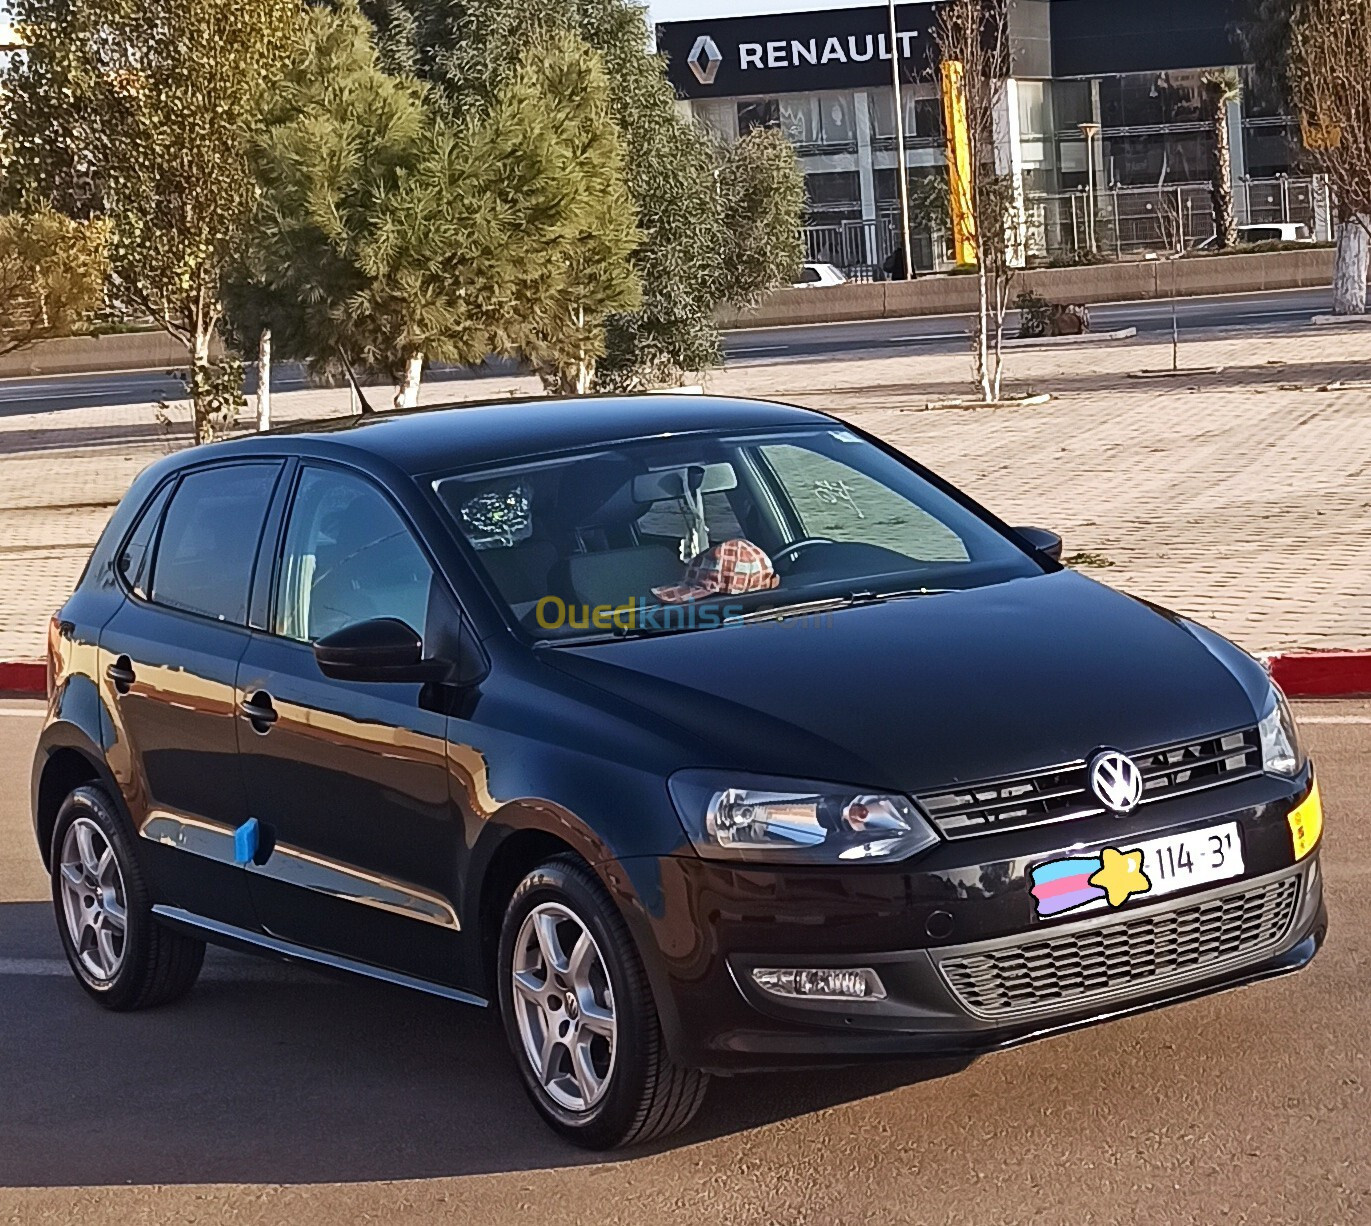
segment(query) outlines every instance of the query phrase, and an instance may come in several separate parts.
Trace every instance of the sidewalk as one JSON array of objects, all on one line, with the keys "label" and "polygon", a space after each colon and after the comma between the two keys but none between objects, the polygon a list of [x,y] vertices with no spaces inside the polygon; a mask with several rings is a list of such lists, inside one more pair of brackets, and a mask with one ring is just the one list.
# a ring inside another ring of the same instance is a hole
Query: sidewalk
[{"label": "sidewalk", "polygon": [[[835,413],[888,440],[960,486],[1009,522],[1048,526],[1064,535],[1067,555],[1100,580],[1206,622],[1253,651],[1371,647],[1371,333],[1304,328],[1187,339],[1181,365],[1224,368],[1221,373],[1165,380],[1133,380],[1128,372],[1170,365],[1170,345],[1138,342],[1019,351],[1009,355],[1009,384],[1017,390],[1052,391],[1056,400],[1035,408],[922,409],[928,401],[969,395],[970,356],[888,356],[750,366],[714,373],[708,391],[793,401]],[[73,585],[113,507],[139,469],[189,438],[184,420],[171,440],[156,426],[151,405],[18,415],[0,421],[0,660],[41,657],[47,619]],[[423,404],[537,393],[534,380],[491,379],[425,387]],[[329,417],[348,411],[345,390],[278,394],[273,407],[280,422]],[[389,404],[388,390],[375,389],[372,403]]]}]

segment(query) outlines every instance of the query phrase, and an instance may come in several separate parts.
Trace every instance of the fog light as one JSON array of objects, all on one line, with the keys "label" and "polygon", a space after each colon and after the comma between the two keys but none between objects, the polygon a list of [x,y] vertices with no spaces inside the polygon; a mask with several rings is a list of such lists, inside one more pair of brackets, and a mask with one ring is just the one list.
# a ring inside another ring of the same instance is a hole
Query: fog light
[{"label": "fog light", "polygon": [[751,972],[754,982],[765,992],[780,997],[838,1000],[885,1000],[886,992],[878,975],[871,969],[756,968]]}]

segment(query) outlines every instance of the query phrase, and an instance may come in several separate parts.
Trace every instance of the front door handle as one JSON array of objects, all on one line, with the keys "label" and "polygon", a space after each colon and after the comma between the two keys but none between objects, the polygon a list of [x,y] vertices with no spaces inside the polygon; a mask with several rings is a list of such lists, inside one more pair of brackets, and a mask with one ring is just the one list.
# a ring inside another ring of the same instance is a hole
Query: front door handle
[{"label": "front door handle", "polygon": [[125,655],[120,657],[106,669],[106,675],[119,694],[123,695],[128,693],[136,681],[136,675],[129,657]]},{"label": "front door handle", "polygon": [[240,703],[240,711],[258,734],[265,735],[278,720],[279,716],[274,707],[271,696],[264,691],[259,691]]}]

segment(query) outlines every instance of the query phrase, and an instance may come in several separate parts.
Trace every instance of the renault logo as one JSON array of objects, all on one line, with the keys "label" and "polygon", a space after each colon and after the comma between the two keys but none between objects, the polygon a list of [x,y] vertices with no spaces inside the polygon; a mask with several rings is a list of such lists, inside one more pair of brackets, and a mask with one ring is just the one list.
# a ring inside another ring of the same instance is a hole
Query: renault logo
[{"label": "renault logo", "polygon": [[1125,754],[1115,750],[1103,750],[1096,755],[1090,765],[1090,786],[1096,796],[1112,812],[1121,816],[1131,813],[1141,801],[1144,788],[1143,774],[1137,764]]},{"label": "renault logo", "polygon": [[690,69],[700,84],[707,86],[714,85],[722,60],[722,55],[716,42],[709,35],[702,35],[696,41],[687,59]]}]

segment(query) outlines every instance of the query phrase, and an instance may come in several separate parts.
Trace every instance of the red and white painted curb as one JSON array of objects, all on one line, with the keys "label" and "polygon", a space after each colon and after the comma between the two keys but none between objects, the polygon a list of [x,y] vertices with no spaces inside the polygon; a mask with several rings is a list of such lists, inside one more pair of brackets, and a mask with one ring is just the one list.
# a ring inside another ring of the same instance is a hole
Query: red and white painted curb
[{"label": "red and white painted curb", "polygon": [[1302,653],[1277,653],[1263,657],[1275,680],[1289,697],[1298,698],[1371,696],[1371,651],[1325,651]]},{"label": "red and white painted curb", "polygon": [[41,661],[16,661],[10,662],[0,661],[0,693],[45,695],[47,682],[46,665]]},{"label": "red and white painted curb", "polygon": [[[1322,652],[1269,654],[1263,657],[1274,678],[1289,697],[1298,698],[1371,696],[1371,651],[1326,651]],[[0,662],[0,693],[42,695],[46,693],[46,665],[41,661]]]}]

